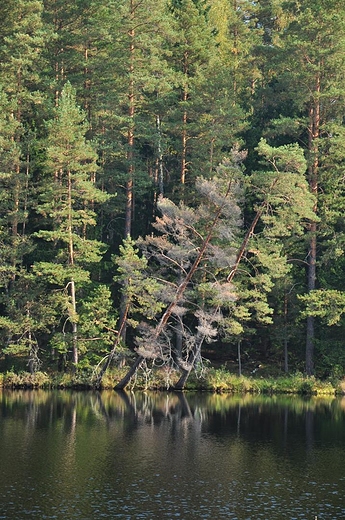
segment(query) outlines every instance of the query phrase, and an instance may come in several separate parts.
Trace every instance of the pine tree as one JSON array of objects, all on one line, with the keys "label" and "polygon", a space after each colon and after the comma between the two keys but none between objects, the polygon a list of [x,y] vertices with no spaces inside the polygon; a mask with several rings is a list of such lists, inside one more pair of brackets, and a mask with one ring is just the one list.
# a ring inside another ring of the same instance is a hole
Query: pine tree
[{"label": "pine tree", "polygon": [[[205,100],[206,95],[203,99],[201,93],[207,91],[207,86],[212,77],[211,70],[214,72],[219,64],[215,60],[212,67],[211,63],[216,54],[216,42],[212,28],[208,21],[209,6],[205,0],[170,0],[171,9],[177,24],[179,39],[173,53],[172,57],[175,69],[180,78],[180,90],[173,115],[175,128],[172,128],[173,136],[177,141],[175,145],[179,160],[179,182],[183,190],[184,185],[188,182],[193,186],[196,174],[189,180],[189,172],[193,167],[193,144],[199,140],[210,150],[212,141],[206,145],[202,132],[211,123],[207,116],[208,109],[212,114],[212,104],[209,99],[207,105],[200,112],[200,106]],[[205,126],[201,129],[203,118]]]},{"label": "pine tree", "polygon": [[22,252],[20,255],[20,244],[23,244],[24,239],[13,234],[13,228],[14,224],[13,220],[14,204],[13,183],[15,182],[16,168],[13,171],[13,165],[19,165],[20,161],[20,145],[14,137],[17,133],[20,125],[13,116],[14,103],[9,100],[5,92],[1,89],[0,94],[0,104],[1,108],[0,117],[0,169],[1,203],[1,219],[0,223],[1,227],[1,267],[2,275],[1,286],[7,289],[10,281],[14,279],[18,265],[20,266],[22,258]]},{"label": "pine tree", "polygon": [[1,110],[3,121],[7,121],[2,137],[2,145],[5,153],[2,155],[1,174],[2,172],[1,189],[4,194],[1,198],[4,204],[2,211],[8,224],[11,228],[12,265],[18,265],[22,260],[23,255],[28,211],[28,203],[31,177],[30,162],[29,135],[37,122],[37,108],[42,102],[42,93],[38,90],[40,84],[39,71],[42,64],[42,52],[44,45],[44,37],[42,21],[42,2],[38,0],[21,0],[7,2],[2,14],[0,40]]},{"label": "pine tree", "polygon": [[[307,252],[303,241],[300,241],[297,260],[302,267],[306,258],[308,262],[305,290],[311,292],[322,282],[323,274],[317,275],[316,268],[317,264],[321,266],[327,256],[325,236],[333,233],[332,226],[327,225],[327,218],[323,218],[324,210],[331,200],[328,191],[333,183],[337,184],[334,175],[329,184],[330,172],[338,169],[337,163],[340,155],[329,153],[337,136],[342,134],[342,112],[339,108],[343,98],[342,88],[344,69],[343,7],[340,2],[314,2],[312,6],[306,2],[296,2],[288,3],[260,1],[260,8],[257,12],[258,26],[263,28],[263,45],[257,48],[263,80],[254,94],[253,101],[254,112],[251,121],[250,129],[246,135],[249,151],[248,170],[255,169],[258,159],[251,142],[259,139],[261,134],[268,137],[276,146],[287,143],[298,142],[304,148],[308,162],[307,176],[311,193],[316,195],[314,211],[315,217],[310,221],[307,235],[309,243]],[[305,357],[307,374],[312,374],[314,369],[315,318],[309,315],[306,325],[306,346]],[[295,272],[298,286],[304,283],[297,272]],[[319,256],[317,263],[316,251]]]},{"label": "pine tree", "polygon": [[117,208],[113,209],[124,221],[123,231],[120,227],[114,231],[122,236],[133,235],[132,225],[136,221],[139,229],[134,234],[147,231],[143,227],[147,222],[139,213],[142,207],[144,212],[148,203],[152,209],[152,188],[155,181],[158,162],[163,153],[162,125],[162,110],[165,94],[171,90],[172,72],[167,63],[170,41],[174,39],[174,32],[165,0],[153,1],[122,0],[108,6],[104,29],[107,33],[105,38],[97,44],[100,56],[99,61],[94,60],[94,65],[99,69],[98,90],[97,108],[99,135],[99,142],[101,147],[108,191],[118,191]]},{"label": "pine tree", "polygon": [[34,204],[33,189],[33,155],[42,123],[44,93],[40,90],[42,86],[40,71],[44,66],[43,53],[45,37],[42,20],[43,3],[38,0],[20,0],[15,2],[10,0],[2,7],[0,25],[0,133],[0,200],[1,280],[1,306],[5,321],[3,344],[6,348],[19,349],[18,344],[22,343],[25,353],[31,350],[32,360],[37,359],[30,313],[30,290],[25,290],[30,284],[27,278],[27,260],[33,249],[30,233],[29,215]]},{"label": "pine tree", "polygon": [[260,78],[256,48],[261,43],[262,29],[257,25],[258,6],[253,2],[246,0],[235,0],[231,3],[226,0],[217,0],[210,3],[210,10],[209,15],[211,23],[213,24],[217,31],[215,36],[221,57],[222,63],[223,73],[227,74],[228,79],[231,90],[232,103],[236,105],[240,105],[244,107],[248,110],[250,106],[250,101],[255,85]]},{"label": "pine tree", "polygon": [[56,118],[49,122],[47,146],[47,177],[42,187],[41,202],[36,210],[43,216],[45,224],[35,235],[39,239],[51,244],[50,261],[37,261],[34,266],[36,276],[45,276],[50,286],[59,288],[65,295],[65,308],[66,318],[71,326],[72,359],[75,369],[78,364],[78,289],[90,283],[90,267],[100,261],[104,247],[100,242],[89,237],[89,230],[96,225],[95,204],[105,201],[109,197],[96,187],[93,181],[94,174],[97,169],[97,155],[91,143],[85,140],[87,129],[85,115],[76,104],[74,90],[68,82],[63,89],[56,112]]},{"label": "pine tree", "polygon": [[[303,237],[311,219],[315,217],[313,210],[315,199],[309,191],[305,175],[307,164],[302,149],[296,144],[273,147],[261,139],[257,151],[262,160],[261,169],[247,178],[247,199],[252,200],[255,196],[254,217],[251,223],[246,229],[246,233],[238,251],[236,260],[228,276],[228,281],[234,283],[237,290],[238,298],[235,303],[231,304],[228,322],[225,328],[227,336],[234,342],[239,338],[248,340],[264,325],[266,339],[268,336],[267,325],[273,324],[274,310],[271,306],[271,293],[282,280],[288,279],[292,266],[291,259],[295,257],[296,243],[298,248],[298,237]],[[259,334],[255,342],[259,342]]]},{"label": "pine tree", "polygon": [[[344,96],[343,85],[345,68],[344,55],[345,42],[344,35],[344,7],[340,1],[325,2],[321,0],[309,5],[307,2],[289,4],[286,14],[287,20],[286,26],[276,44],[280,49],[277,56],[275,76],[276,88],[281,94],[276,98],[280,103],[280,117],[272,123],[271,134],[286,139],[300,139],[304,144],[308,158],[308,177],[310,192],[317,196],[314,209],[315,218],[311,220],[309,228],[309,238],[307,284],[308,293],[317,288],[317,275],[316,270],[317,260],[318,238],[323,227],[323,222],[318,223],[318,214],[322,215],[321,199],[319,195],[324,191],[323,180],[323,165],[329,162],[329,150],[333,139],[341,129],[343,112],[340,108]],[[308,316],[306,335],[306,373],[312,375],[314,368],[314,359],[315,325],[313,316]],[[338,159],[334,156],[333,169]]]}]

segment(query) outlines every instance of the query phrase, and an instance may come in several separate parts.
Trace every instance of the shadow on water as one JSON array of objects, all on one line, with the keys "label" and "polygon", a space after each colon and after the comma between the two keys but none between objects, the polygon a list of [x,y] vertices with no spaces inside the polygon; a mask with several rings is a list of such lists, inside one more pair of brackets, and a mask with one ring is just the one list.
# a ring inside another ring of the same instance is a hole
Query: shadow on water
[{"label": "shadow on water", "polygon": [[169,518],[292,519],[330,519],[345,518],[343,491],[345,480],[345,399],[216,395],[212,394],[156,393],[37,391],[0,392],[0,519],[45,518],[83,519],[106,518],[141,519]]}]

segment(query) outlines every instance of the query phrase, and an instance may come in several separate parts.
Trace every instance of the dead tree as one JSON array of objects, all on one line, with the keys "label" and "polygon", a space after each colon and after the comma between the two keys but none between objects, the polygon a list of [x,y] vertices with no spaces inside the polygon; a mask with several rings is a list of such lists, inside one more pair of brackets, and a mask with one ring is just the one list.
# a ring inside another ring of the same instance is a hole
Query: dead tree
[{"label": "dead tree", "polygon": [[[197,255],[192,265],[183,280],[178,286],[173,299],[166,309],[157,325],[154,329],[150,339],[153,345],[156,342],[165,329],[172,314],[181,301],[184,294],[194,275],[195,274],[200,263],[210,242],[227,200],[233,185],[233,179],[230,179],[226,192],[216,211],[215,216],[209,227],[207,234],[200,247]],[[136,372],[145,361],[145,356],[139,354],[134,363],[122,380],[115,386],[115,389],[120,390],[125,389]]]}]

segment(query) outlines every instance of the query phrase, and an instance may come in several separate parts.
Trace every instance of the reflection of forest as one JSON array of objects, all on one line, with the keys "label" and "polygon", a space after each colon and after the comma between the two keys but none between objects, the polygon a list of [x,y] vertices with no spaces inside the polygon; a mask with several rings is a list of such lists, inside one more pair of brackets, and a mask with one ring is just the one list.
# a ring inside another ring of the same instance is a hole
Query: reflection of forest
[{"label": "reflection of forest", "polygon": [[[2,470],[10,482],[22,482],[22,497],[25,504],[30,500],[31,492],[26,482],[34,475],[42,496],[41,511],[49,506],[44,495],[49,492],[65,504],[65,518],[73,518],[69,505],[77,497],[109,489],[109,497],[113,498],[114,491],[131,501],[130,489],[145,490],[146,496],[166,490],[170,498],[176,486],[188,485],[194,485],[204,493],[209,489],[219,492],[219,480],[223,481],[224,489],[231,489],[234,502],[243,503],[243,489],[265,481],[265,486],[273,486],[267,493],[281,493],[282,499],[289,503],[291,496],[285,493],[285,475],[297,490],[303,486],[305,473],[311,469],[313,473],[309,478],[315,482],[319,478],[327,482],[328,468],[332,467],[332,475],[343,476],[343,461],[341,455],[345,441],[345,421],[344,400],[321,398],[304,399],[293,397],[237,396],[205,394],[163,393],[74,392],[58,391],[9,391],[0,393],[0,457]],[[94,518],[89,499],[84,500],[82,518]],[[281,481],[281,488],[277,492],[276,481]],[[0,492],[6,484],[0,480]],[[196,505],[201,500],[196,494]],[[225,503],[229,499],[225,492]]]},{"label": "reflection of forest", "polygon": [[201,428],[205,431],[215,429],[222,430],[221,425],[229,424],[228,432],[245,433],[255,415],[256,426],[265,429],[270,425],[273,429],[275,422],[286,429],[289,425],[289,418],[301,419],[306,422],[306,431],[311,431],[315,412],[331,417],[333,421],[343,421],[345,406],[345,399],[336,399],[331,397],[305,398],[283,396],[236,396],[213,394],[193,394],[162,392],[153,393],[147,392],[131,393],[110,391],[94,392],[46,391],[42,390],[33,391],[19,390],[17,391],[4,391],[0,393],[1,408],[4,414],[24,421],[27,429],[38,428],[43,424],[47,427],[58,424],[67,432],[75,428],[78,423],[93,423],[99,421],[105,422],[110,426],[123,420],[123,426],[127,431],[144,425],[156,428],[165,423],[181,428],[191,426]]}]

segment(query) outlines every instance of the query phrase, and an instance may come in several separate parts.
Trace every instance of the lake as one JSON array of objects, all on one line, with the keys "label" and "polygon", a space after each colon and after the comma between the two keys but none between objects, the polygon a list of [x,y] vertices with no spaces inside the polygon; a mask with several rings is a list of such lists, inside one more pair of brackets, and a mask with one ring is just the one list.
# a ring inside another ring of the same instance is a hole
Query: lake
[{"label": "lake", "polygon": [[321,398],[232,396],[204,394],[88,392],[40,391],[0,391],[0,519],[84,519],[146,519],[215,519],[263,520],[285,519],[332,520],[345,518],[345,399]]}]

